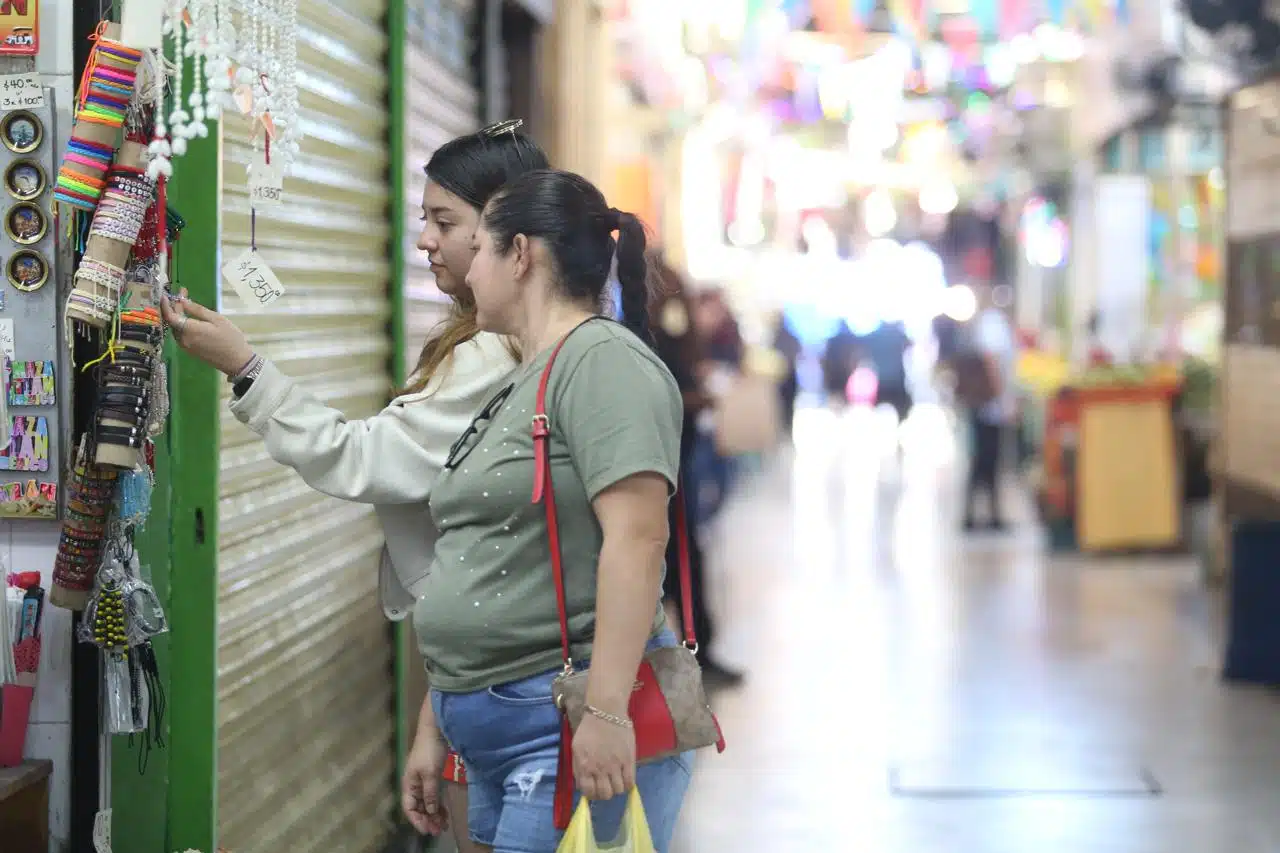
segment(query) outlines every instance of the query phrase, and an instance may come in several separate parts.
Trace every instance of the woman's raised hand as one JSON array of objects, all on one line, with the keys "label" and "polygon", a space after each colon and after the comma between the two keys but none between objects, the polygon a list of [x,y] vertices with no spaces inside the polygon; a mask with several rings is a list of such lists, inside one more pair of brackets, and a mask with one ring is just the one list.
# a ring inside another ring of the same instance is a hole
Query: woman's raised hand
[{"label": "woman's raised hand", "polygon": [[190,301],[185,288],[175,297],[166,296],[161,302],[161,315],[173,332],[175,340],[182,350],[232,377],[253,359],[254,353],[242,332],[229,320],[216,312]]}]

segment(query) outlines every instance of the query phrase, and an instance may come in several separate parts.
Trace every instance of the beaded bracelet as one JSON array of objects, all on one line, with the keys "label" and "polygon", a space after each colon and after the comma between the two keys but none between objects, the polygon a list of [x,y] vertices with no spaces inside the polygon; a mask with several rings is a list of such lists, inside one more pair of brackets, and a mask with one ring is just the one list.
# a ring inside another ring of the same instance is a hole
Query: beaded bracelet
[{"label": "beaded bracelet", "polygon": [[73,289],[68,296],[66,307],[66,313],[67,319],[83,322],[98,327],[106,326],[111,320],[114,315],[117,299],[85,292],[79,289]]},{"label": "beaded bracelet", "polygon": [[93,258],[84,258],[75,273],[75,279],[83,279],[90,282],[101,284],[114,291],[118,291],[124,285],[126,273],[124,269]]}]

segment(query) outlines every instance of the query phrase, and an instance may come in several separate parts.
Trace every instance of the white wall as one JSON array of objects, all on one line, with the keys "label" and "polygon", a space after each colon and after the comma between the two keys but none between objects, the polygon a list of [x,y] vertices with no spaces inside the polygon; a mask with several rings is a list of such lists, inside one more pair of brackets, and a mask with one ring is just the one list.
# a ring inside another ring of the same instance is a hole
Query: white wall
[{"label": "white wall", "polygon": [[[44,614],[42,659],[27,739],[27,757],[51,759],[54,763],[50,808],[51,853],[66,851],[70,824],[71,613],[48,605]],[[40,50],[35,69],[43,75],[45,84],[54,88],[59,115],[58,140],[63,141],[69,131],[69,110],[74,91],[72,25],[72,3],[68,0],[42,0],[40,11]],[[50,588],[59,527],[55,521],[0,521],[0,557],[9,571],[41,571],[45,590]]]}]

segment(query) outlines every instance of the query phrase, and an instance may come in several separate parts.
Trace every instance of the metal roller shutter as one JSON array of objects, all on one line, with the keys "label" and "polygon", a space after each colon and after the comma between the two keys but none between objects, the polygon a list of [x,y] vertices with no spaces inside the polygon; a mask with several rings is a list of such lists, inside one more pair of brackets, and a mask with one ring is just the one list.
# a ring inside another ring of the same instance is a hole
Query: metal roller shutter
[{"label": "metal roller shutter", "polygon": [[[381,533],[370,508],[323,497],[269,458],[261,442],[224,410],[222,421],[219,524],[218,809],[220,846],[238,853],[375,852],[386,840],[394,797],[394,734],[392,645],[376,594]],[[222,306],[259,349],[313,394],[354,418],[369,416],[384,406],[391,386],[388,146],[386,0],[302,0],[299,4],[299,81],[304,138],[301,155],[285,184],[285,202],[257,216],[256,245],[289,290],[266,314],[243,313],[234,291],[224,290]],[[244,170],[253,153],[245,120],[230,116],[223,125],[223,254],[229,257],[250,243],[250,218]]]},{"label": "metal roller shutter", "polygon": [[405,282],[406,368],[411,370],[429,332],[447,313],[448,299],[438,290],[424,254],[416,248],[422,195],[426,179],[423,167],[435,149],[450,139],[477,129],[480,109],[468,38],[473,12],[471,3],[457,0],[411,0],[406,55],[406,149],[405,176],[406,232],[405,236],[406,278]]}]

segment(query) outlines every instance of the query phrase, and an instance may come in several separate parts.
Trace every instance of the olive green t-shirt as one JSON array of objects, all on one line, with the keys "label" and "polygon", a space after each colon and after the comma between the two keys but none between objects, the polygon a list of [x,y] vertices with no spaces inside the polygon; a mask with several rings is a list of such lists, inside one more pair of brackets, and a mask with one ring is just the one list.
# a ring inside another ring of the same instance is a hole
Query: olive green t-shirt
[{"label": "olive green t-shirt", "polygon": [[[550,355],[550,349],[515,372],[510,390],[499,391],[453,448],[454,467],[446,466],[433,488],[429,507],[440,532],[427,585],[415,606],[414,624],[432,687],[446,692],[471,692],[554,669],[561,663],[560,635],[543,504],[531,502],[535,468],[531,428],[540,376]],[[593,319],[572,332],[556,359],[549,382],[546,406],[551,428],[550,451],[561,540],[573,658],[586,660],[594,634],[597,564],[604,537],[590,502],[601,492],[631,474],[657,472],[674,485],[678,474],[682,400],[673,377],[652,351],[624,327],[606,319]],[[654,632],[663,627],[663,611],[655,590]]]}]

